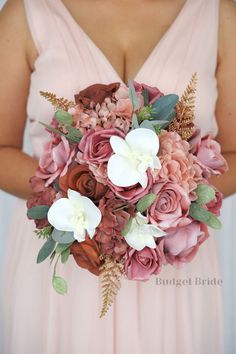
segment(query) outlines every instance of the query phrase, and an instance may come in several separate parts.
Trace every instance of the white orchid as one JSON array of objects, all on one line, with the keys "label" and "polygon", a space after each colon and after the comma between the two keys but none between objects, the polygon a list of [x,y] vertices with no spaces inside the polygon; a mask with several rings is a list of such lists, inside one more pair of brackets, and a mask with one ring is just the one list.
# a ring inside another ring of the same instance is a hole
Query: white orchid
[{"label": "white orchid", "polygon": [[110,157],[107,168],[108,177],[114,185],[121,187],[126,187],[131,186],[139,182],[144,189],[147,185],[148,181],[147,172],[146,172],[149,167],[153,170],[162,168],[161,167],[160,161],[157,155],[159,148],[159,139],[156,133],[150,129],[142,128],[134,129],[126,135],[125,140],[117,136],[112,136],[110,139],[111,146],[115,154]]},{"label": "white orchid", "polygon": [[94,236],[96,227],[98,226],[101,220],[101,212],[89,198],[83,196],[79,193],[73,190],[68,189],[68,198],[63,198],[59,199],[49,208],[48,215],[48,220],[50,224],[54,226],[57,230],[74,232],[74,238],[80,242],[85,241],[86,231],[91,239]]},{"label": "white orchid", "polygon": [[138,212],[136,215],[136,217],[132,219],[131,225],[129,230],[125,237],[126,242],[133,248],[139,251],[146,247],[146,246],[150,248],[156,248],[155,238],[165,236],[166,234],[163,230],[159,229],[156,225],[148,224],[148,219]]}]

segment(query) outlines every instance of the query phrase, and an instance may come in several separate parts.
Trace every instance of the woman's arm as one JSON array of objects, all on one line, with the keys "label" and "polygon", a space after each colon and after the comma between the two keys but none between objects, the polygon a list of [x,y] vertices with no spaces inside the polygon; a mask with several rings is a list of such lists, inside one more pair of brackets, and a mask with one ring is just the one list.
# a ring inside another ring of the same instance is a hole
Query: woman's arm
[{"label": "woman's arm", "polygon": [[218,94],[219,92],[216,108],[216,114],[219,131],[216,139],[221,145],[223,154],[229,165],[229,171],[222,176],[213,178],[212,183],[216,185],[224,194],[226,196],[230,195],[236,192],[236,3],[232,0],[221,0],[220,16],[219,37],[219,56],[217,71],[216,75],[218,84]]},{"label": "woman's arm", "polygon": [[37,160],[27,155],[21,151],[23,142],[23,135],[25,127],[26,117],[26,108],[30,79],[31,70],[28,52],[30,46],[31,40],[25,17],[23,2],[20,0],[9,0],[6,5],[0,13],[0,46],[1,50],[0,61],[0,149],[0,188],[10,193],[22,198],[27,198],[30,192],[29,178],[33,175],[37,165]]}]

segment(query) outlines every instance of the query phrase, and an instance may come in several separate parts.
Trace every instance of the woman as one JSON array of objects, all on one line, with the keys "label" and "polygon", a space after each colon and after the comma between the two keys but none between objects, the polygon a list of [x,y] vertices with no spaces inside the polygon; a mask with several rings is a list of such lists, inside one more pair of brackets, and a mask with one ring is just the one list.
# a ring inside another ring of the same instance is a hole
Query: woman
[{"label": "woman", "polygon": [[[236,43],[230,40],[236,36],[236,6],[231,0],[192,0],[120,1],[24,0],[9,0],[1,14],[0,28],[1,36],[0,94],[1,120],[0,140],[1,188],[19,197],[12,225],[6,262],[5,313],[5,330],[6,354],[118,353],[183,354],[223,353],[223,321],[221,291],[221,286],[196,286],[189,284],[181,287],[160,285],[162,279],[203,279],[220,278],[215,241],[213,235],[204,243],[195,259],[180,270],[166,266],[157,283],[155,278],[144,284],[133,281],[124,281],[115,303],[103,320],[98,318],[100,289],[97,278],[74,265],[73,260],[57,271],[68,279],[70,291],[64,298],[53,292],[50,282],[49,264],[35,265],[35,259],[40,242],[33,234],[34,224],[26,220],[25,200],[30,192],[28,180],[34,173],[46,134],[38,121],[50,121],[52,113],[51,107],[38,95],[40,90],[56,92],[58,96],[73,98],[74,93],[96,82],[105,83],[116,82],[127,83],[129,78],[158,87],[165,93],[171,92],[182,93],[193,72],[198,71],[198,83],[196,119],[205,134],[210,132],[217,137],[230,168],[227,174],[213,181],[226,196],[235,192],[236,158],[236,142],[234,137],[236,104],[234,99],[236,76],[234,61],[236,53]],[[21,151],[26,115],[30,121],[30,134],[35,157],[30,157]]]}]

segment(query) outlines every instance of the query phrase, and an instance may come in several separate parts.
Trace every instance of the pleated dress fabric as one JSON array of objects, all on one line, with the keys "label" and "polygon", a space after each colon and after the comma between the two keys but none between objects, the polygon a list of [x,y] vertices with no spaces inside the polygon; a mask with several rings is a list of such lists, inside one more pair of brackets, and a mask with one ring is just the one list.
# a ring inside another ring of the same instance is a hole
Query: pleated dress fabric
[{"label": "pleated dress fabric", "polygon": [[[200,248],[198,253],[192,262],[179,269],[166,265],[158,276],[154,276],[147,282],[130,281],[122,278],[122,286],[112,306],[104,318],[99,318],[101,303],[101,285],[98,277],[77,266],[72,258],[64,265],[59,264],[57,273],[68,281],[69,293],[64,296],[58,295],[53,289],[51,283],[52,269],[47,261],[36,265],[36,256],[43,241],[38,239],[33,231],[35,227],[32,221],[27,220],[25,201],[18,198],[15,208],[8,237],[8,251],[6,252],[3,309],[5,321],[4,328],[5,354],[130,354],[223,354],[223,330],[222,285],[210,285],[208,280],[221,279],[216,242],[213,233]],[[31,78],[27,107],[28,118],[30,123],[29,136],[36,157],[40,157],[47,134],[39,121],[49,123],[53,114],[53,107],[39,95],[40,90],[53,92],[69,99],[73,99],[74,94],[92,84],[118,82],[125,84],[103,53],[74,19],[61,0],[24,0],[25,11],[31,33],[39,54]],[[214,137],[218,131],[215,116],[215,105],[217,97],[217,85],[215,75],[217,59],[217,41],[219,18],[219,0],[187,0],[174,22],[147,58],[134,79],[135,81],[157,87],[166,94],[171,93],[182,94],[195,71],[198,77],[196,107],[196,122],[201,128],[204,135],[210,132]],[[207,280],[205,285],[195,284],[197,280]],[[186,283],[181,286],[173,285],[179,280]]]}]

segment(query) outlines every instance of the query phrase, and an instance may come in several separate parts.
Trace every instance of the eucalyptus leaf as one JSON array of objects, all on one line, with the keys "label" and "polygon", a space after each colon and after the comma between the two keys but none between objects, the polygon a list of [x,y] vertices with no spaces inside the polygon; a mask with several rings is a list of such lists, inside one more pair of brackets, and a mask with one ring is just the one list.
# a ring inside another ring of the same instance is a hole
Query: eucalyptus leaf
[{"label": "eucalyptus leaf", "polygon": [[57,244],[56,251],[57,254],[61,254],[63,252],[71,246],[73,242],[69,242],[71,243],[63,244]]},{"label": "eucalyptus leaf", "polygon": [[132,119],[132,129],[136,129],[139,128],[139,125],[137,116],[134,112],[133,114]]},{"label": "eucalyptus leaf", "polygon": [[71,125],[73,120],[71,114],[68,113],[68,112],[61,109],[60,109],[55,112],[55,117],[57,121],[61,124],[68,125],[66,124]]},{"label": "eucalyptus leaf", "polygon": [[42,262],[51,255],[55,248],[56,243],[51,237],[47,239],[47,240],[43,245],[40,250],[37,257],[37,263],[41,263]]},{"label": "eucalyptus leaf", "polygon": [[212,187],[208,185],[204,184],[200,184],[195,190],[196,194],[197,194],[198,198],[196,202],[201,205],[207,204],[209,202],[215,198],[215,189]]},{"label": "eucalyptus leaf", "polygon": [[55,133],[61,136],[65,136],[65,134],[60,131],[57,129],[56,129],[49,125],[42,122],[39,122],[40,124],[44,126],[44,127],[50,131]]},{"label": "eucalyptus leaf", "polygon": [[160,120],[165,120],[170,121],[175,113],[174,109],[179,99],[178,95],[173,94],[169,94],[161,97],[152,104],[153,109],[152,110],[152,116],[153,118],[157,118]]},{"label": "eucalyptus leaf", "polygon": [[67,244],[75,241],[74,237],[74,233],[72,232],[65,231],[61,231],[56,229],[54,229],[51,236],[52,236],[53,240],[61,244]]},{"label": "eucalyptus leaf", "polygon": [[143,212],[156,200],[157,196],[156,194],[151,193],[149,194],[148,194],[141,198],[138,202],[136,206],[137,212],[138,210],[141,214]]},{"label": "eucalyptus leaf", "polygon": [[29,209],[28,208],[27,215],[28,217],[35,220],[36,219],[41,220],[46,218],[47,217],[48,209],[49,211],[49,206],[45,205],[40,205],[33,207]]},{"label": "eucalyptus leaf", "polygon": [[131,80],[128,80],[129,93],[129,97],[132,103],[134,111],[135,110],[136,110],[140,108],[140,103],[136,92],[132,82]]},{"label": "eucalyptus leaf", "polygon": [[52,283],[53,287],[56,291],[58,293],[62,295],[66,294],[68,290],[68,287],[66,281],[61,277],[57,276],[53,276]]},{"label": "eucalyptus leaf", "polygon": [[150,122],[152,121],[145,120],[140,124],[140,128],[144,128],[149,129],[155,132],[155,129],[152,123]]},{"label": "eucalyptus leaf", "polygon": [[70,248],[68,248],[64,250],[61,254],[61,261],[63,264],[66,263],[70,255]]},{"label": "eucalyptus leaf", "polygon": [[125,237],[128,233],[130,230],[133,218],[131,217],[130,217],[124,228],[121,233],[123,237],[124,236]]},{"label": "eucalyptus leaf", "polygon": [[65,137],[74,143],[79,143],[82,137],[82,136],[81,132],[77,129],[69,125],[66,125],[66,129],[68,130],[68,134],[65,135]]},{"label": "eucalyptus leaf", "polygon": [[219,219],[212,213],[206,210],[200,205],[197,203],[192,203],[190,207],[189,215],[195,220],[203,222],[209,226],[215,229],[219,229],[223,226],[222,225]]},{"label": "eucalyptus leaf", "polygon": [[144,98],[144,105],[147,106],[149,102],[149,93],[147,89],[146,88],[142,91],[142,95]]}]

